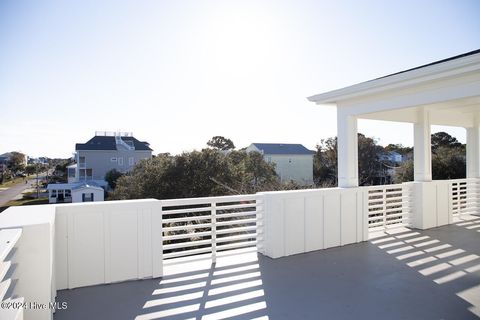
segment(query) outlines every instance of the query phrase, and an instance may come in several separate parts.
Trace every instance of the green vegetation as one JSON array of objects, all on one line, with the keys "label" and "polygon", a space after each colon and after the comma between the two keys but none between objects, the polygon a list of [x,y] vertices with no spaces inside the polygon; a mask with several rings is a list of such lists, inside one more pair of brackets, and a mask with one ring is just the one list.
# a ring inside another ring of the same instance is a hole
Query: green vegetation
[{"label": "green vegetation", "polygon": [[231,150],[235,149],[235,146],[232,140],[229,139],[222,136],[215,136],[207,142],[207,146],[217,150],[223,150],[221,151]]},{"label": "green vegetation", "polygon": [[[385,183],[381,178],[385,176],[389,169],[393,169],[395,173],[392,182],[399,183],[413,180],[413,148],[395,144],[391,144],[385,147],[379,146],[376,140],[366,137],[362,134],[358,134],[358,145],[359,185],[368,185],[381,184]],[[455,138],[444,132],[439,132],[431,135],[432,153],[432,174],[434,180],[466,178],[466,147]],[[314,158],[314,179],[317,186],[324,187],[331,187],[337,185],[337,138],[330,138],[321,141],[317,148]],[[398,152],[405,160],[400,165],[383,160],[380,157],[383,153],[392,151]]]},{"label": "green vegetation", "polygon": [[[210,148],[199,151],[187,152],[180,155],[160,154],[151,159],[142,161],[129,173],[124,175],[113,170],[106,175],[106,179],[114,190],[110,195],[110,199],[124,199],[155,198],[160,199],[247,194],[256,192],[306,188],[292,183],[281,183],[275,172],[274,164],[267,163],[260,153],[248,153],[244,150],[233,150],[234,145],[231,140],[217,135],[206,143]],[[404,182],[413,180],[413,148],[392,144],[384,148],[374,139],[358,134],[358,147],[359,181],[360,185],[369,185]],[[453,179],[465,177],[465,146],[445,132],[432,134],[432,166],[434,179]],[[337,138],[330,138],[321,141],[314,156],[314,179],[316,187],[331,187],[337,185]],[[393,151],[398,152],[405,160],[400,164],[385,160],[384,154]]]},{"label": "green vegetation", "polygon": [[141,162],[129,173],[119,178],[115,189],[111,195],[112,199],[125,199],[154,198],[161,199],[227,195],[236,194],[245,194],[268,190],[279,190],[283,188],[274,170],[274,166],[264,161],[262,155],[258,153],[248,153],[244,151],[232,151],[226,154],[214,149],[205,149],[201,151],[195,151],[175,156],[164,154]]},{"label": "green vegetation", "polygon": [[105,178],[105,179],[110,187],[110,188],[114,189],[116,188],[117,180],[124,174],[115,169],[112,169],[106,173]]}]

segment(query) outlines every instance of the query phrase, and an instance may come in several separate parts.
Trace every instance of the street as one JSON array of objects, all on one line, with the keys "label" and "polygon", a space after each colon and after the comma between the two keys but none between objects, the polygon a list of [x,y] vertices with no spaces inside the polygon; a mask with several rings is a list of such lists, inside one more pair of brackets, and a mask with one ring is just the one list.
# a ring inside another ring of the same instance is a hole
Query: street
[{"label": "street", "polygon": [[[0,192],[0,207],[4,206],[7,203],[21,193],[26,189],[31,187],[31,183],[32,184],[36,182],[36,178],[32,178],[34,179],[29,179],[26,184],[24,182],[20,183]],[[41,174],[39,174],[39,180],[44,179],[46,176],[45,172]]]}]

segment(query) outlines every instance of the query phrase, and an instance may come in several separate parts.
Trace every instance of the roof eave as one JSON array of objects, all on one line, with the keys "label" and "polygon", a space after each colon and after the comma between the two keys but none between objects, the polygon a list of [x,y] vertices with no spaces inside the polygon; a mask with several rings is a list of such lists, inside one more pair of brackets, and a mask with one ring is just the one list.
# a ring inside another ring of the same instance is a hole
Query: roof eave
[{"label": "roof eave", "polygon": [[417,85],[422,82],[429,81],[440,78],[444,76],[450,76],[463,73],[467,71],[480,70],[480,53],[433,65],[429,65],[416,69],[360,83],[350,86],[311,96],[306,99],[317,104],[335,104],[342,101],[363,96],[381,91],[394,89],[414,84]]}]

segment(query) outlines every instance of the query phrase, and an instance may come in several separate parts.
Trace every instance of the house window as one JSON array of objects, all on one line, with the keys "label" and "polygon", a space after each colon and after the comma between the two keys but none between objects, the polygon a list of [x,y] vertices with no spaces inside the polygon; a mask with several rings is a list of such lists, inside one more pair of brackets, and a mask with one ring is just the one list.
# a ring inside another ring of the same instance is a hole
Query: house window
[{"label": "house window", "polygon": [[71,196],[71,190],[69,189],[67,189],[63,192],[65,192],[65,197],[68,198],[66,197],[70,198]]},{"label": "house window", "polygon": [[92,193],[82,193],[82,202],[93,202],[94,200],[94,194]]},{"label": "house window", "polygon": [[119,157],[118,160],[118,164],[119,166],[123,166],[123,157]]},{"label": "house window", "polygon": [[85,156],[80,156],[79,159],[79,163],[81,166],[85,166],[85,162],[86,162]]},{"label": "house window", "polygon": [[111,162],[117,162],[117,158],[115,157],[111,157]]},{"label": "house window", "polygon": [[51,198],[56,198],[57,196],[57,190],[52,190],[51,194]]},{"label": "house window", "polygon": [[134,158],[133,157],[129,157],[129,165],[132,166],[134,165]]},{"label": "house window", "polygon": [[93,170],[91,169],[86,169],[86,172],[87,180],[91,180],[93,177]]},{"label": "house window", "polygon": [[68,168],[68,177],[75,178],[75,169],[73,168]]}]

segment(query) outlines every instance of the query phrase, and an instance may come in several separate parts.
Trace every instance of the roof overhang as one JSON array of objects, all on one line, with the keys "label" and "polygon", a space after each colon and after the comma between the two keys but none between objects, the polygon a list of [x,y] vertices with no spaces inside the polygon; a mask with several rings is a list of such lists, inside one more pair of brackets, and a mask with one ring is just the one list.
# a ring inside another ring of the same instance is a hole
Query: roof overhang
[{"label": "roof overhang", "polygon": [[355,116],[356,118],[405,122],[416,122],[420,110],[430,110],[430,120],[432,124],[471,127],[474,123],[474,115],[480,112],[480,52],[477,51],[473,54],[469,54],[392,75],[309,97],[309,100],[321,105],[336,105],[339,113]]}]

